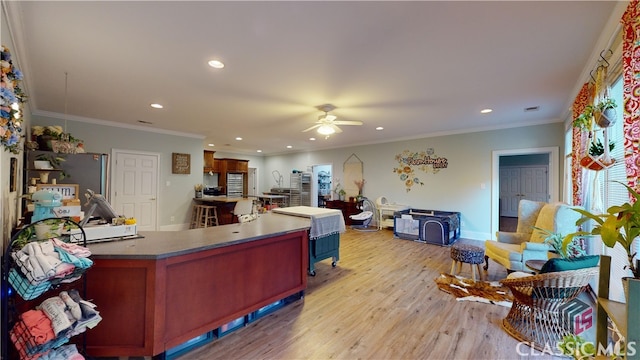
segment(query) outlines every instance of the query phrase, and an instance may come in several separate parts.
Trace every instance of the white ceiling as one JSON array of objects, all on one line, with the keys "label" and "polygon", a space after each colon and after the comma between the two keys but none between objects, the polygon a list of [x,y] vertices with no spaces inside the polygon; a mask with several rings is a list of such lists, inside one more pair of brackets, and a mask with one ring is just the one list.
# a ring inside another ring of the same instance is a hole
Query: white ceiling
[{"label": "white ceiling", "polygon": [[[214,143],[213,150],[255,154],[257,148],[268,154],[331,148],[478,130],[562,121],[600,37],[618,3],[611,1],[472,2],[292,1],[276,2],[164,1],[102,1],[93,2],[28,1],[11,4],[12,9],[19,9],[11,25],[33,113],[89,121],[107,121],[148,129],[160,129],[202,136],[203,145]],[[322,114],[314,107],[326,103],[335,104],[338,120],[363,120],[363,126],[343,126],[340,134],[309,140],[313,132],[302,133]],[[215,57],[227,65],[222,71],[210,68],[206,62]],[[150,103],[163,103],[163,110],[151,109]],[[494,112],[482,116],[480,109],[493,108]],[[525,112],[524,108],[539,106],[539,111]],[[67,75],[67,94],[65,102],[65,71]]]}]

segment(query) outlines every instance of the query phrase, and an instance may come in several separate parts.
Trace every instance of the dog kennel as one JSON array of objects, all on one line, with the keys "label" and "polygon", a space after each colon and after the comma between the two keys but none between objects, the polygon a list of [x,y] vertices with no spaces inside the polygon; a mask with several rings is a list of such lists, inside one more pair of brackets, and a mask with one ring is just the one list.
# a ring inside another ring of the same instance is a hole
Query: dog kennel
[{"label": "dog kennel", "polygon": [[447,246],[453,244],[460,236],[460,212],[414,209],[407,209],[394,213],[394,237],[402,239],[412,240],[421,242],[443,246]]}]

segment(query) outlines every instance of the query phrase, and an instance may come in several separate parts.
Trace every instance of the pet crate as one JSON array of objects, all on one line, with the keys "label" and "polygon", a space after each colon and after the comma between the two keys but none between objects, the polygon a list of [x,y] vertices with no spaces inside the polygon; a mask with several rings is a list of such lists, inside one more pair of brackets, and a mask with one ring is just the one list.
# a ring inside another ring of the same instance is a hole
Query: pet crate
[{"label": "pet crate", "polygon": [[411,240],[443,246],[447,246],[453,244],[460,236],[460,212],[414,209],[406,209],[394,213],[394,237],[402,239]]}]

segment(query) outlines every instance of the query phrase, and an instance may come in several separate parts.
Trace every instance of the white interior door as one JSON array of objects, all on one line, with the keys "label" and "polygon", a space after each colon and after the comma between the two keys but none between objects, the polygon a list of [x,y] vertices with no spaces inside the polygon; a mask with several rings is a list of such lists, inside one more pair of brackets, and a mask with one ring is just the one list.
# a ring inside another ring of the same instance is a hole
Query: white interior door
[{"label": "white interior door", "polygon": [[526,167],[521,167],[521,191],[523,198],[529,200],[547,202],[549,198],[548,189],[548,170],[547,166],[530,166]]},{"label": "white interior door", "polygon": [[516,167],[500,168],[500,177],[499,181],[500,187],[500,216],[513,217],[518,217],[518,205],[520,198],[520,169]]},{"label": "white interior door", "polygon": [[135,217],[137,221],[137,231],[157,231],[157,211],[158,174],[159,154],[140,153],[120,150],[114,150],[114,157],[115,161],[113,179],[112,193],[113,205],[117,212],[127,217]]},{"label": "white interior door", "polygon": [[547,202],[549,198],[548,185],[548,166],[525,166],[519,167],[500,167],[500,216],[513,217],[517,217],[519,201],[522,199]]}]

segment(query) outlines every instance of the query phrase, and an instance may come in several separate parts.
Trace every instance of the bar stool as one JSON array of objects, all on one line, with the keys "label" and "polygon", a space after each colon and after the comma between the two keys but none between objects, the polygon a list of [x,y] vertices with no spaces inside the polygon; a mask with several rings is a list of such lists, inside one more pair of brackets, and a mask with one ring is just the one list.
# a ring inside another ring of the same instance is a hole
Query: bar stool
[{"label": "bar stool", "polygon": [[218,226],[219,224],[217,213],[217,207],[209,205],[200,205],[200,215],[199,219],[200,223],[198,227],[203,227],[205,228],[209,226]]},{"label": "bar stool", "polygon": [[190,229],[194,229],[200,227],[200,221],[202,214],[201,210],[202,211],[201,207],[202,205],[197,204],[193,204],[192,209],[190,225]]}]

